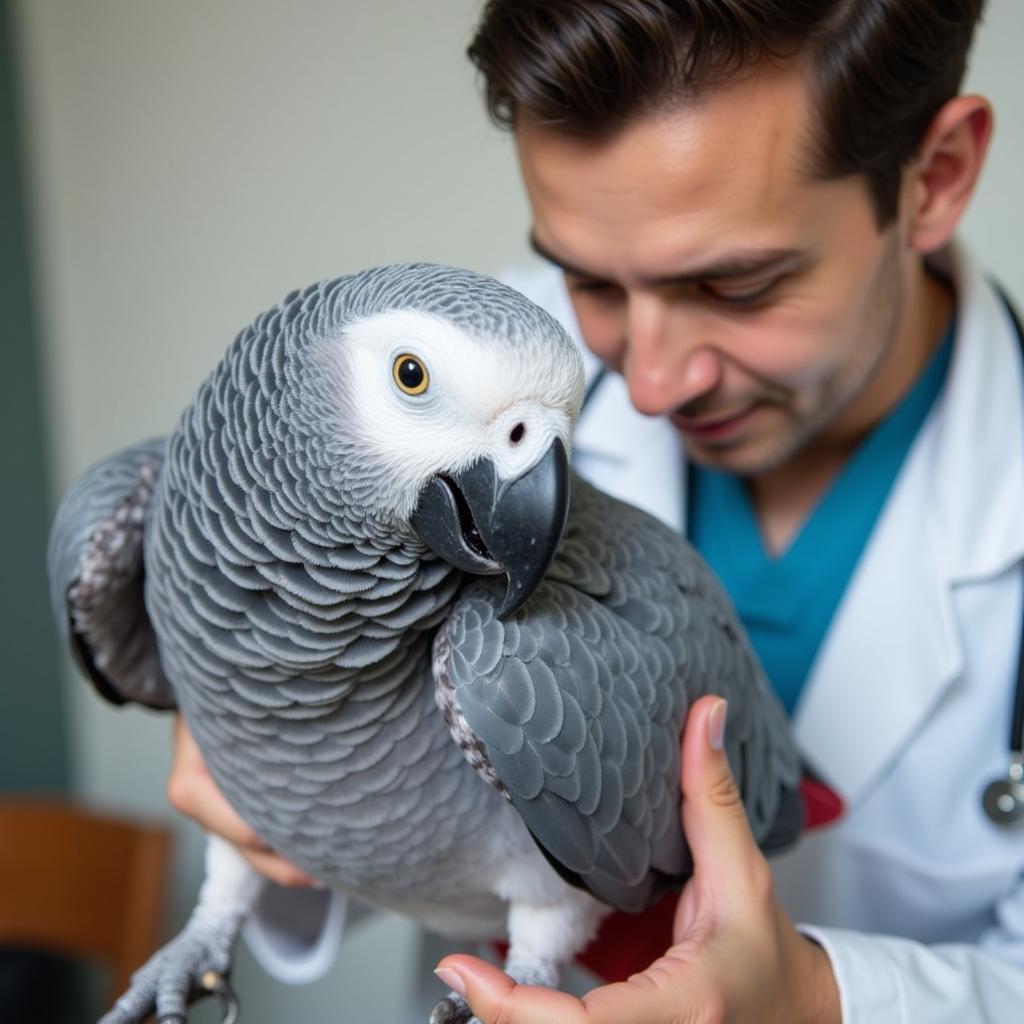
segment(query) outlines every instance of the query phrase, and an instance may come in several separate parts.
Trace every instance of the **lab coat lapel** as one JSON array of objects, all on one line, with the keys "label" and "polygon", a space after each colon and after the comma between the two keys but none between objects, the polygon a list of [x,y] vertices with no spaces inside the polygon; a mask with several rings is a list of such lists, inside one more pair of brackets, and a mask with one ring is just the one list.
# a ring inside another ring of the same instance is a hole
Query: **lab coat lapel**
[{"label": "lab coat lapel", "polygon": [[962,669],[963,661],[952,610],[949,584],[939,571],[926,525],[929,512],[925,473],[934,437],[921,438],[915,446],[868,544],[830,627],[795,715],[794,728],[798,744],[812,766],[851,806],[910,739],[919,725]]},{"label": "lab coat lapel", "polygon": [[882,775],[965,668],[956,611],[956,584],[990,577],[1017,563],[1024,553],[1024,422],[1019,347],[1002,306],[961,251],[946,254],[946,269],[955,280],[958,297],[957,339],[947,385],[913,446],[827,634],[794,719],[795,737],[810,762],[851,805]]},{"label": "lab coat lapel", "polygon": [[579,472],[593,484],[620,499],[642,508],[676,530],[682,530],[684,503],[684,462],[682,445],[678,433],[664,417],[645,417],[632,408],[624,380],[617,374],[607,373],[594,392],[574,435],[574,464]]}]

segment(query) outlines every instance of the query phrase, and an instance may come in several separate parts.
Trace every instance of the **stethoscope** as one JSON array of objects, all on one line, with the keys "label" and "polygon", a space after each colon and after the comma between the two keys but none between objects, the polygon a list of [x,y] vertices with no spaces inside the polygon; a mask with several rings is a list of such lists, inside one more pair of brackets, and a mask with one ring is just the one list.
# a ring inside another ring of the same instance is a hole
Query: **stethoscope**
[{"label": "stethoscope", "polygon": [[[996,778],[985,787],[982,797],[982,806],[987,817],[995,825],[1006,828],[1020,825],[1024,820],[1024,622],[1022,622],[1018,647],[1017,674],[1009,740],[1010,762],[1006,778]],[[1023,355],[1024,351],[1024,325],[1007,295],[996,285],[996,289],[1008,313]],[[606,376],[606,371],[603,367],[598,370],[586,389],[581,411],[585,410]]]},{"label": "stethoscope", "polygon": [[[1017,674],[1009,740],[1010,762],[1006,777],[994,779],[985,787],[982,797],[984,812],[991,822],[1001,827],[1019,826],[1024,820],[1024,625],[1022,625],[1018,647]],[[1021,349],[1024,355],[1024,327],[1018,314],[1006,294],[997,286],[997,290],[1011,320]]]}]

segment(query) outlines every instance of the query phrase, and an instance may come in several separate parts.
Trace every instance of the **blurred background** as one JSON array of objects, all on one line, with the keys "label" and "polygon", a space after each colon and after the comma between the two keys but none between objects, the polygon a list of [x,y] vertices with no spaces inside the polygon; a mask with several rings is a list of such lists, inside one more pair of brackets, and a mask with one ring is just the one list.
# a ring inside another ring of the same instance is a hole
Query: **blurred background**
[{"label": "blurred background", "polygon": [[[493,272],[528,259],[528,218],[509,139],[488,124],[465,52],[482,0],[331,0],[175,0],[0,0],[0,293],[7,322],[1,346],[4,571],[0,576],[6,677],[0,689],[0,790],[70,794],[86,804],[165,823],[175,832],[167,929],[177,930],[193,904],[200,876],[202,840],[195,827],[175,819],[163,796],[169,761],[170,722],[148,711],[111,709],[75,675],[52,633],[43,566],[46,531],[58,497],[90,462],[136,439],[164,433],[237,330],[295,286],[384,262],[423,258]],[[416,928],[394,915],[374,915],[355,924],[328,979],[295,989],[270,981],[243,951],[235,972],[248,1024],[280,1020],[403,1023],[418,979],[421,938]],[[977,42],[968,85],[996,103],[997,133],[984,181],[962,232],[1020,302],[1024,302],[1019,168],[1024,161],[1020,50],[1024,40],[1024,3],[992,0]],[[212,1009],[195,1014],[196,1021],[219,1019]]]}]

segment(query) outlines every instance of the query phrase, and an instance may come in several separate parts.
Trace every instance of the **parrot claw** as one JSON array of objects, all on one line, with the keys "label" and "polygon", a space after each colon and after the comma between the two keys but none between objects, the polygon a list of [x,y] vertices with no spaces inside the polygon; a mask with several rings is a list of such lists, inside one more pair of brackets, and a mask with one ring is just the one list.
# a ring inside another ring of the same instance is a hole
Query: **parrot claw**
[{"label": "parrot claw", "polygon": [[472,1012],[463,998],[452,992],[446,997],[439,1000],[430,1013],[427,1024],[475,1024],[480,1024],[477,1018],[472,1016]]},{"label": "parrot claw", "polygon": [[[223,1010],[221,1024],[236,1024],[239,1016],[239,1001],[227,978],[215,971],[211,970],[204,973],[200,980],[201,987],[211,995],[217,995],[220,999]],[[157,1024],[163,1024],[162,1020]]]},{"label": "parrot claw", "polygon": [[223,1012],[221,1024],[236,1024],[239,1016],[239,1002],[227,979],[238,922],[219,920],[210,915],[194,915],[181,933],[159,951],[133,975],[130,987],[107,1014],[102,1017],[98,1024],[139,1024],[153,1012],[159,1024],[188,1024],[188,1003],[215,994],[220,1000]]},{"label": "parrot claw", "polygon": [[[223,1007],[224,1014],[219,1024],[236,1024],[239,1014],[239,1003],[237,997],[226,978],[214,971],[207,971],[200,980],[200,989],[195,998],[202,998],[206,994],[219,996]],[[187,1024],[187,1017],[177,1013],[171,1013],[159,1017],[156,1024]]]}]

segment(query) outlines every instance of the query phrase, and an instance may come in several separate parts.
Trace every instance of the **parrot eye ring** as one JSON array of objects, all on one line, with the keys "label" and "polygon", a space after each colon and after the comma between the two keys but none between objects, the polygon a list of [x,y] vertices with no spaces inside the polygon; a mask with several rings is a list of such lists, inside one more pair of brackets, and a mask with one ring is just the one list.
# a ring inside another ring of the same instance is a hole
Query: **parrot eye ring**
[{"label": "parrot eye ring", "polygon": [[409,353],[404,353],[395,358],[392,369],[394,381],[400,390],[407,395],[416,396],[424,393],[429,385],[429,374],[426,367],[419,358]]}]

